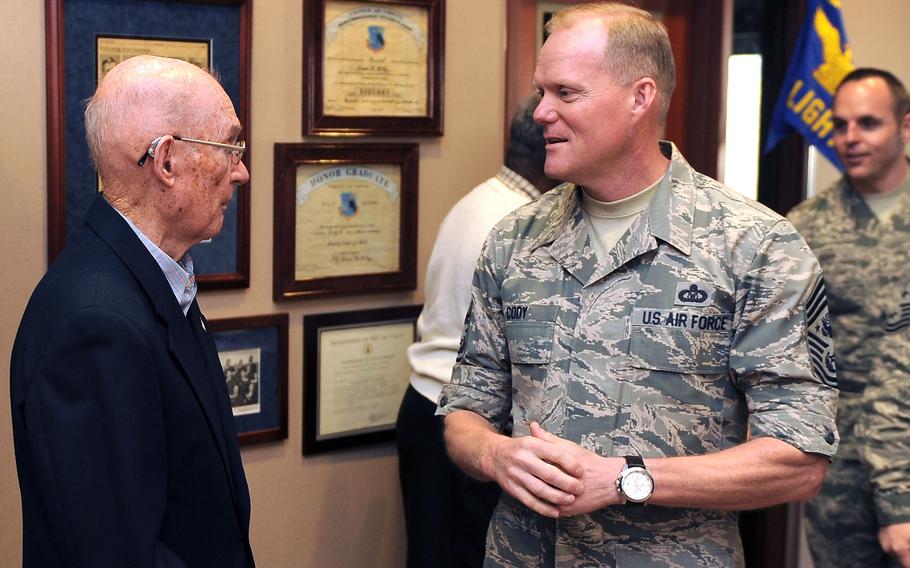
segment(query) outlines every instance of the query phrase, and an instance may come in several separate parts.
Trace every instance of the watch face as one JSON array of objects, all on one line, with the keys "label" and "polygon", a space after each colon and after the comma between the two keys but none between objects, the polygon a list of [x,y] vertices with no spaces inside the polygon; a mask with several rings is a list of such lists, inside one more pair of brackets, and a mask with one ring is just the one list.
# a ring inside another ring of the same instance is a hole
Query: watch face
[{"label": "watch face", "polygon": [[635,502],[642,502],[648,499],[651,495],[653,491],[653,480],[646,470],[639,468],[630,468],[623,477],[621,484],[622,491],[626,496],[627,499]]}]

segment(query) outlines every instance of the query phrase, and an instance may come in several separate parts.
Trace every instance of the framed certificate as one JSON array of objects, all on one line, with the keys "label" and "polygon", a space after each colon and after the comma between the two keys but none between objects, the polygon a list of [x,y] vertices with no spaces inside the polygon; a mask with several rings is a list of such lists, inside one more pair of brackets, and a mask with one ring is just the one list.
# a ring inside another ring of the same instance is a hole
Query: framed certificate
[{"label": "framed certificate", "polygon": [[239,442],[243,445],[285,439],[288,435],[288,388],[287,377],[288,355],[288,313],[209,320],[209,328],[218,350],[219,358],[224,372]]},{"label": "framed certificate", "polygon": [[[134,55],[149,54],[181,59],[216,71],[233,103],[244,128],[244,137],[249,138],[250,48],[250,0],[125,0],[115,3],[102,0],[46,0],[48,167],[48,260],[53,261],[63,248],[70,233],[78,225],[101,186],[85,141],[82,102],[92,95],[98,83],[115,64]],[[200,290],[247,287],[249,283],[249,233],[250,219],[249,184],[239,188],[225,213],[224,225],[219,235],[190,249]],[[242,158],[249,169],[250,150]]]},{"label": "framed certificate", "polygon": [[305,88],[303,95],[303,134],[362,135],[443,135],[444,0],[308,0],[305,4],[304,31]]},{"label": "framed certificate", "polygon": [[395,422],[400,404],[409,381],[410,369],[405,350],[416,340],[416,321],[423,306],[398,307],[304,316],[304,385],[303,454],[306,455],[394,439]]},{"label": "framed certificate", "polygon": [[416,289],[417,189],[419,152],[417,144],[279,144],[275,144],[274,252],[274,300],[279,301],[326,295]]}]

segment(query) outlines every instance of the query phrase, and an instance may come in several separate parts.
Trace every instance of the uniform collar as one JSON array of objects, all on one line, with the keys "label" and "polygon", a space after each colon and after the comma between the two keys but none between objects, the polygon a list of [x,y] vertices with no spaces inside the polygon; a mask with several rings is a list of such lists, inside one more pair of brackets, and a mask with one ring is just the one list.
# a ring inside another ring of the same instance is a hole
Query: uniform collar
[{"label": "uniform collar", "polygon": [[[698,175],[687,162],[672,142],[660,141],[661,152],[671,160],[668,169],[649,204],[640,217],[633,225],[630,232],[636,233],[641,223],[646,224],[644,234],[668,243],[688,255],[691,251],[696,197],[694,176]],[[549,246],[551,253],[567,258],[576,255],[588,256],[581,252],[587,243],[587,232],[584,225],[584,217],[580,193],[582,189],[572,184],[565,184],[553,192],[558,192],[557,205],[550,210],[545,229],[533,247]]]},{"label": "uniform collar", "polygon": [[[872,223],[878,223],[878,219],[860,192],[856,189],[845,174],[838,183],[837,192],[848,213],[856,222],[858,227],[862,227]],[[910,182],[910,175],[907,175],[900,184],[900,189],[903,193],[895,212],[894,218],[902,217],[910,219]]]},{"label": "uniform collar", "polygon": [[649,224],[649,231],[651,235],[670,244],[685,254],[690,254],[696,201],[695,176],[699,175],[688,163],[672,142],[660,141],[661,152],[671,160],[668,171],[657,190],[646,213]]}]

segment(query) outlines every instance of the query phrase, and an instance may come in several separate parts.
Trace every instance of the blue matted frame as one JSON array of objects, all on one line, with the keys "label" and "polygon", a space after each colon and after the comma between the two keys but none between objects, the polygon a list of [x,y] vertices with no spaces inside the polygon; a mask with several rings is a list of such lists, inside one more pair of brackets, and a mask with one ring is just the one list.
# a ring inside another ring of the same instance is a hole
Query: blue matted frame
[{"label": "blue matted frame", "polygon": [[233,416],[241,445],[286,439],[288,435],[288,333],[289,317],[287,313],[207,320],[218,352],[253,349],[260,349],[259,370],[259,412]]},{"label": "blue matted frame", "polygon": [[[209,42],[213,69],[217,72],[236,109],[248,140],[250,136],[250,65],[252,0],[46,0],[48,175],[48,263],[52,262],[64,247],[67,237],[84,215],[95,194],[96,175],[85,140],[81,102],[91,96],[96,86],[96,35],[111,35],[155,39],[188,39]],[[226,213],[223,230],[211,242],[194,246],[191,250],[201,290],[249,287],[249,263],[250,201],[248,184],[239,188]],[[243,156],[249,170],[250,150]]]}]

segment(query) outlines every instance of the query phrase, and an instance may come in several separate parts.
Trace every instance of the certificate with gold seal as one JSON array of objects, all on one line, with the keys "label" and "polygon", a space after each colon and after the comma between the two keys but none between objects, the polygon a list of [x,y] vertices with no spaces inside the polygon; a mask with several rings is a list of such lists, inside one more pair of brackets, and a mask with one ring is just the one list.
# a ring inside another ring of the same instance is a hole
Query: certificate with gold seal
[{"label": "certificate with gold seal", "polygon": [[416,214],[418,146],[414,144],[275,144],[275,300],[279,301],[305,296],[401,289],[413,289],[416,285]]},{"label": "certificate with gold seal", "polygon": [[441,134],[441,71],[443,0],[316,0],[309,2],[305,22],[307,80],[304,133],[361,134],[365,133],[402,134],[416,133]]}]

